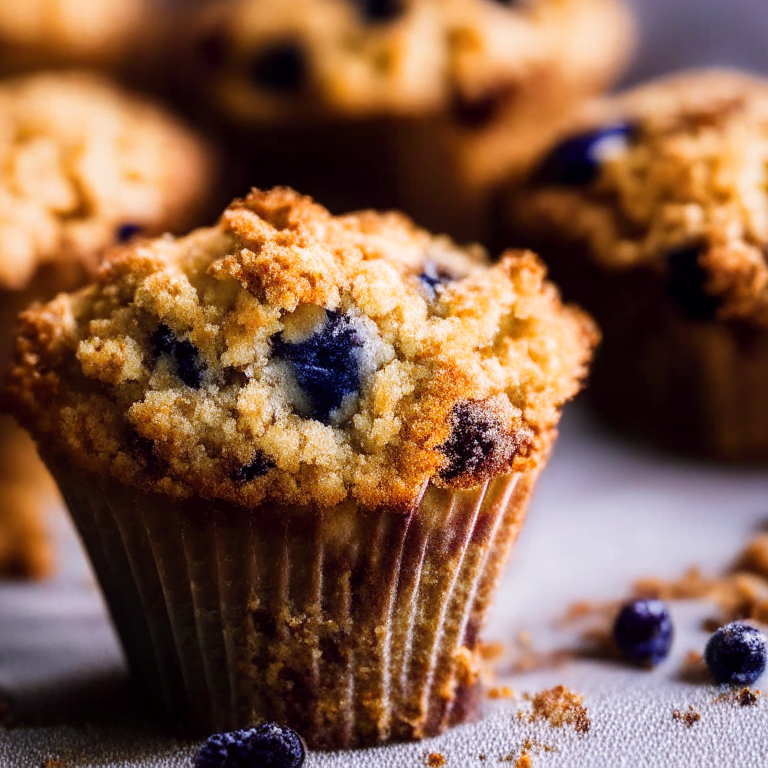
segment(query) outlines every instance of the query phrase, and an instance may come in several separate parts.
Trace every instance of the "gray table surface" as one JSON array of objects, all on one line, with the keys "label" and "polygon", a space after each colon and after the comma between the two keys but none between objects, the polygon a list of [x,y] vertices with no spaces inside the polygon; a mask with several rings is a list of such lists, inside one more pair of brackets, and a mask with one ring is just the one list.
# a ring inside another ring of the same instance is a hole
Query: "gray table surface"
[{"label": "gray table surface", "polygon": [[[608,599],[625,595],[634,578],[648,575],[673,577],[694,563],[710,574],[722,569],[768,515],[768,472],[695,464],[648,452],[602,433],[577,407],[567,415],[560,443],[539,488],[526,525],[502,585],[486,637],[509,641],[524,628],[539,649],[564,642],[552,625],[572,601]],[[500,679],[523,692],[563,683],[584,694],[593,727],[587,736],[517,721],[515,702],[490,703],[481,724],[459,728],[430,743],[351,753],[311,755],[308,768],[395,768],[424,765],[427,751],[443,752],[450,766],[489,765],[518,750],[527,737],[538,738],[554,751],[533,754],[534,765],[554,768],[638,766],[762,767],[768,764],[768,702],[749,709],[714,703],[717,689],[681,678],[681,660],[688,650],[702,650],[706,638],[699,625],[711,606],[678,604],[674,609],[677,633],[673,658],[654,673],[638,672],[615,665],[581,662],[561,668]],[[63,767],[118,766],[151,768],[188,766],[196,746],[170,740],[147,722],[129,687],[122,657],[99,595],[73,533],[62,515],[56,525],[64,565],[56,579],[45,584],[0,584],[0,690],[22,717],[33,716],[38,725],[0,731],[0,765],[9,768],[35,768],[49,758],[61,758]],[[696,65],[733,65],[768,71],[768,3],[764,0],[633,0],[644,31],[640,55],[626,82]],[[671,718],[673,708],[683,709],[694,703],[703,718],[690,730]]]}]

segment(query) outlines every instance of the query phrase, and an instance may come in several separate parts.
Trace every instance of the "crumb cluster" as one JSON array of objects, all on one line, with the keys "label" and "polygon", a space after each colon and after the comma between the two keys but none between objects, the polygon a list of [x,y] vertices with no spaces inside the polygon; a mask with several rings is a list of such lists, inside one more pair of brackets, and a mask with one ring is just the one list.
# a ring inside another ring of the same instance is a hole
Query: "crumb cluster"
[{"label": "crumb cluster", "polygon": [[[135,242],[109,254],[96,285],[25,312],[9,394],[15,409],[47,455],[57,455],[84,469],[179,497],[191,494],[252,505],[264,502],[329,506],[351,499],[366,508],[410,509],[428,481],[455,488],[473,487],[500,473],[530,469],[545,455],[563,403],[577,392],[597,334],[591,321],[579,311],[562,305],[539,260],[530,253],[509,253],[493,266],[480,249],[462,250],[445,238],[434,238],[400,215],[365,212],[338,218],[290,190],[278,189],[232,203],[217,226],[184,237]],[[442,275],[438,286],[424,280],[426,266]]]},{"label": "crumb cluster", "polygon": [[518,719],[528,722],[545,721],[554,728],[561,728],[567,726],[572,727],[579,735],[585,735],[590,731],[591,722],[586,709],[583,704],[583,697],[562,685],[533,695],[526,695],[525,699],[530,702],[531,706],[530,712],[518,711]]}]

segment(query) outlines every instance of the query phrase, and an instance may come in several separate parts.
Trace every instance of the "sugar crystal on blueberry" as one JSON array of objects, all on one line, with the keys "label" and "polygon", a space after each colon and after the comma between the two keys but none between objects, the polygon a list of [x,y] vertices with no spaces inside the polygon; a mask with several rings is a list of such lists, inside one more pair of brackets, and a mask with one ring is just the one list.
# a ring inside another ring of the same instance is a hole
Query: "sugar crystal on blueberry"
[{"label": "sugar crystal on blueberry", "polygon": [[768,654],[768,642],[762,632],[751,626],[738,622],[734,622],[718,629],[708,641],[704,654],[706,663],[717,683],[738,686],[748,686],[755,682],[765,671]]},{"label": "sugar crystal on blueberry", "polygon": [[363,346],[363,342],[347,316],[340,312],[327,310],[325,314],[326,322],[321,329],[303,341],[292,343],[286,342],[281,334],[273,338],[273,355],[289,364],[297,383],[309,400],[311,417],[326,423],[331,419],[333,413],[341,407],[346,397],[360,391],[361,377],[358,349]]},{"label": "sugar crystal on blueberry", "polygon": [[257,727],[245,729],[229,733],[217,734],[210,737],[196,755],[193,768],[302,768],[306,758],[306,747],[300,735],[288,727],[272,723],[265,723]]},{"label": "sugar crystal on blueberry", "polygon": [[151,341],[154,357],[168,356],[173,360],[179,379],[188,386],[197,389],[201,388],[204,370],[197,348],[190,341],[178,339],[172,330],[165,324],[161,323],[153,334]]},{"label": "sugar crystal on blueberry", "polygon": [[632,124],[620,123],[569,137],[552,150],[539,167],[536,176],[537,183],[567,186],[587,186],[596,180],[606,159],[626,150],[629,145],[636,130]]}]

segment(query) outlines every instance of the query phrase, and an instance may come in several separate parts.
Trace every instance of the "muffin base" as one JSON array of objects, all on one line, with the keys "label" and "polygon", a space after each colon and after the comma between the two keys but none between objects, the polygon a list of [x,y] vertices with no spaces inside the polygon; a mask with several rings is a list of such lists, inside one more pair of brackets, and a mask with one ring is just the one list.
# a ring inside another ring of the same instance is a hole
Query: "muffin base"
[{"label": "muffin base", "polygon": [[593,264],[588,254],[578,247],[536,242],[566,299],[582,304],[595,318],[605,334],[594,363],[587,396],[591,407],[610,428],[631,435],[655,447],[689,456],[727,462],[768,463],[768,402],[764,394],[768,389],[768,331],[741,323],[691,319],[671,298],[661,275],[646,269],[612,273]]},{"label": "muffin base", "polygon": [[160,702],[176,728],[194,736],[238,728],[270,719],[293,726],[313,748],[337,749],[428,737],[472,716],[478,700],[478,636],[498,577],[520,528],[536,476],[534,472],[501,477],[476,490],[456,492],[427,487],[418,507],[409,515],[388,511],[366,514],[350,503],[318,514],[303,510],[263,506],[254,510],[203,500],[174,501],[168,497],[131,491],[111,480],[99,483],[56,462],[49,462],[93,562],[130,664],[152,701]]}]

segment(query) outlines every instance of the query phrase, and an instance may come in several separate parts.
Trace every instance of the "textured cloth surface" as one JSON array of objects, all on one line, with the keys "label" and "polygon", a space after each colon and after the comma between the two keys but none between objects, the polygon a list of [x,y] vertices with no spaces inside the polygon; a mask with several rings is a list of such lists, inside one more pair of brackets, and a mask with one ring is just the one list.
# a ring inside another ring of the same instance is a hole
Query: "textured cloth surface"
[{"label": "textured cloth surface", "polygon": [[[521,630],[530,631],[536,650],[567,647],[573,639],[553,626],[573,601],[607,599],[625,596],[633,579],[644,576],[677,577],[690,565],[699,565],[706,574],[721,572],[768,515],[768,473],[681,462],[631,447],[599,431],[577,409],[566,418],[560,443],[542,482],[498,597],[486,638],[512,641]],[[652,673],[608,663],[576,662],[555,669],[507,677],[501,668],[498,684],[509,684],[518,693],[539,691],[562,683],[583,696],[592,727],[586,735],[516,719],[520,700],[489,701],[482,721],[425,743],[365,751],[310,756],[308,768],[395,768],[425,765],[429,751],[444,754],[448,766],[485,766],[511,755],[513,764],[527,738],[541,745],[530,750],[534,766],[558,768],[633,766],[763,766],[768,748],[768,700],[761,698],[754,708],[715,700],[721,692],[705,680],[688,680],[681,672],[686,652],[703,649],[707,636],[701,629],[701,620],[715,611],[705,603],[677,604],[673,608],[677,633],[672,658]],[[58,522],[67,565],[57,580],[41,585],[17,584],[0,586],[0,687],[22,725],[0,732],[0,765],[12,768],[44,765],[46,758],[59,758],[64,768],[87,766],[188,766],[197,744],[176,742],[151,729],[130,690],[117,643],[73,534],[60,515]],[[690,727],[672,718],[675,708],[684,712],[692,704],[702,717]]]}]

